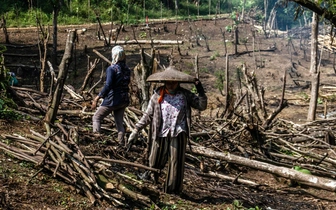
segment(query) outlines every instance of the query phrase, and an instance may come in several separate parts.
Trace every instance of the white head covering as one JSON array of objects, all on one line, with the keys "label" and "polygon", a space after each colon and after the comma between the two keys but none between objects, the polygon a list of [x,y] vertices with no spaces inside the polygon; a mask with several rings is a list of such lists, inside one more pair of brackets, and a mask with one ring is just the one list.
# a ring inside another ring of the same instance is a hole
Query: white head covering
[{"label": "white head covering", "polygon": [[124,50],[121,46],[118,45],[112,48],[112,64],[116,64],[118,61],[122,61],[126,59],[125,51]]}]

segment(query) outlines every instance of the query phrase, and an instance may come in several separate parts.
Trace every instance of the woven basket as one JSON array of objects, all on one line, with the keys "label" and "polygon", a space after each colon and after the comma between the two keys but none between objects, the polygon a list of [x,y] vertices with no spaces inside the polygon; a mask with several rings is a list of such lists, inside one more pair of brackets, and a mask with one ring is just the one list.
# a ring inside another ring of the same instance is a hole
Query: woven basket
[{"label": "woven basket", "polygon": [[183,83],[193,83],[195,82],[195,78],[190,75],[187,74],[179,71],[174,67],[172,66],[168,67],[164,70],[165,71],[155,73],[151,75],[147,78],[147,82],[158,82],[162,83],[166,81],[175,81]]}]

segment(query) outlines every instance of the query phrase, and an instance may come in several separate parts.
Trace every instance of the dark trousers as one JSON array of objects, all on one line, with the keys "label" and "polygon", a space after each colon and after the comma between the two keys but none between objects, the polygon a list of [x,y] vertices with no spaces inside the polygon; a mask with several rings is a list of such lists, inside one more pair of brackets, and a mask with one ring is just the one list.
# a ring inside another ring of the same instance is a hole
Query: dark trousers
[{"label": "dark trousers", "polygon": [[182,192],[183,187],[184,169],[185,157],[187,138],[186,133],[182,132],[176,137],[158,137],[152,144],[151,151],[149,159],[149,166],[155,168],[160,169],[160,170],[164,168],[168,161],[168,168],[165,182],[164,191],[167,193],[173,193],[177,194]]}]

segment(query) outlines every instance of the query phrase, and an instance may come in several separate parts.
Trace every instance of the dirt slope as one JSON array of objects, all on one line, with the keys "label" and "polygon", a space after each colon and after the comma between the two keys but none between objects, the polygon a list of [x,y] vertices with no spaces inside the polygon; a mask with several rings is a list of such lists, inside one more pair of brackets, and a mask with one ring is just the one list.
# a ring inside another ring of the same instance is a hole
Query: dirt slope
[{"label": "dirt slope", "polygon": [[[135,33],[136,39],[180,40],[184,42],[181,46],[156,46],[159,61],[161,66],[168,66],[169,60],[173,60],[174,65],[186,72],[194,73],[195,56],[197,55],[201,80],[209,98],[209,107],[202,115],[209,116],[223,109],[224,95],[216,87],[219,72],[223,72],[226,68],[225,42],[229,55],[229,63],[230,81],[234,88],[237,84],[237,70],[245,62],[249,72],[254,71],[259,84],[264,87],[267,103],[271,107],[276,107],[282,91],[283,75],[287,74],[285,98],[289,101],[289,106],[280,113],[278,117],[299,123],[305,122],[308,109],[309,83],[309,58],[304,58],[304,52],[300,46],[300,39],[294,37],[291,41],[296,47],[292,48],[285,33],[279,33],[277,37],[266,38],[260,30],[252,26],[251,21],[247,20],[245,24],[239,25],[239,37],[238,54],[234,56],[233,33],[225,32],[225,41],[221,31],[225,31],[225,27],[232,24],[232,20],[224,18],[217,20],[204,20],[192,22],[184,21],[165,23],[152,23],[148,26],[156,30],[146,31],[143,26],[132,27],[128,26],[118,35],[118,40],[132,40]],[[262,209],[334,209],[334,194],[326,191],[302,187],[289,187],[287,181],[262,172],[239,166],[230,166],[225,172],[233,176],[237,176],[242,173],[244,178],[268,185],[264,187],[256,188],[233,184],[228,181],[206,178],[195,175],[191,169],[187,167],[186,172],[184,193],[180,196],[160,195],[159,199],[167,209],[222,209],[233,208],[232,202],[236,199],[240,199],[245,207],[262,207]],[[106,209],[110,207],[115,210],[108,202],[103,201],[96,207],[89,206],[89,200],[67,184],[56,178],[52,177],[50,173],[39,173],[33,178],[38,169],[25,162],[18,161],[0,151],[0,209]],[[37,71],[28,66],[39,66],[36,31],[33,27],[29,29],[10,29],[10,41],[13,46],[9,45],[5,55],[5,63],[9,69],[17,74],[23,86],[32,88],[36,88]],[[71,72],[66,82],[76,89],[80,87],[87,70],[88,60],[93,61],[97,56],[91,49],[97,50],[109,58],[111,47],[104,47],[104,41],[97,38],[97,24],[77,27],[79,29],[86,28],[85,32],[79,35],[76,47],[75,59],[70,65]],[[3,120],[0,127],[0,134],[29,133],[29,129],[43,131],[43,124],[26,121],[18,122],[10,122]],[[333,58],[329,52],[324,52],[321,67],[321,85],[334,85]],[[124,45],[128,57],[127,63],[133,69],[140,61],[139,51],[141,47],[145,48],[147,53],[150,53],[150,45]],[[58,47],[60,55],[64,47],[67,34],[66,29],[74,27],[60,27],[58,34],[59,43]],[[83,149],[89,152],[97,151],[106,146],[100,142],[83,142]],[[105,65],[99,65],[95,73],[95,82],[99,77],[101,69],[105,69]],[[318,106],[318,117],[323,113],[323,105]],[[135,204],[129,203],[129,209],[135,209],[140,208]],[[22,48],[17,46],[29,44],[34,46]],[[112,27],[104,25],[105,33]],[[4,43],[4,37],[1,33],[0,43]],[[12,56],[12,52],[24,56]],[[329,104],[329,109],[333,109],[333,104]],[[256,52],[253,53],[253,45]],[[294,65],[296,69],[290,68]]]}]

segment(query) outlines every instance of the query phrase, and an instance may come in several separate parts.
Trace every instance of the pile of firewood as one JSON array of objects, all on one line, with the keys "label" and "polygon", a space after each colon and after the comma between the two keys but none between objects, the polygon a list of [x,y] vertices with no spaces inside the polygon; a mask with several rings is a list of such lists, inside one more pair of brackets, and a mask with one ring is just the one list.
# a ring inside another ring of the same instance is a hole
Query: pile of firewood
[{"label": "pile of firewood", "polygon": [[101,156],[85,156],[82,152],[78,144],[80,140],[80,135],[75,128],[66,129],[63,125],[57,123],[54,133],[50,136],[45,136],[35,131],[31,130],[31,134],[27,134],[23,136],[17,134],[9,135],[1,135],[2,138],[7,140],[8,144],[0,142],[0,148],[9,154],[20,160],[28,161],[34,163],[36,166],[41,168],[31,179],[44,170],[48,170],[52,173],[53,177],[61,178],[65,182],[75,187],[81,193],[85,194],[90,200],[93,205],[102,199],[106,199],[116,206],[125,206],[123,195],[127,195],[129,197],[139,201],[149,208],[153,203],[150,198],[128,189],[123,183],[129,182],[135,185],[141,185],[141,182],[131,177],[116,171],[111,170],[113,164],[118,164],[127,165],[139,168],[151,169],[140,164],[109,158],[105,158]]}]

